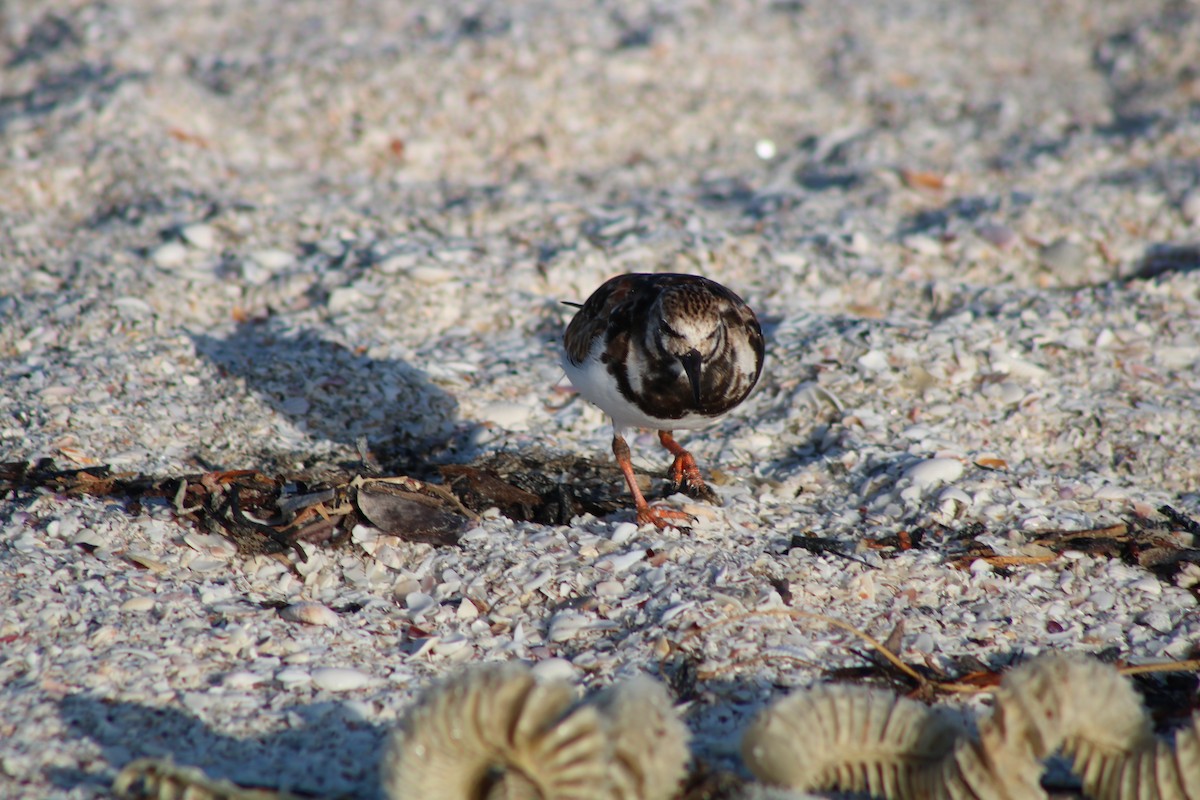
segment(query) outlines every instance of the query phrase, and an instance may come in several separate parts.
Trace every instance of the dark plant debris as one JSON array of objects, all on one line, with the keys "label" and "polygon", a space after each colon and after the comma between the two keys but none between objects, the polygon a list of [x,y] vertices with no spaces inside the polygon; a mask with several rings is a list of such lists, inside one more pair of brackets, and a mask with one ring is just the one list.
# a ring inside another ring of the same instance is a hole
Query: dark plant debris
[{"label": "dark plant debris", "polygon": [[[586,512],[600,517],[629,508],[621,473],[612,463],[534,449],[522,453],[502,452],[469,463],[441,466],[442,485],[404,476],[366,476],[350,469],[313,475],[268,475],[256,470],[218,470],[168,477],[114,471],[107,465],[59,468],[53,459],[0,463],[0,496],[14,497],[38,491],[112,498],[124,501],[130,513],[140,513],[146,499],[159,499],[171,505],[176,515],[207,531],[227,535],[244,554],[291,552],[304,559],[300,543],[336,546],[346,541],[356,524],[367,524],[404,540],[452,546],[474,518],[491,507],[513,520],[559,526]],[[1051,562],[1068,550],[1138,565],[1171,582],[1186,563],[1200,563],[1200,522],[1166,504],[1157,509],[1161,517],[1131,516],[1127,521],[1095,529],[1042,531],[1028,543],[1035,548],[1031,555],[1000,555],[977,538],[990,531],[984,523],[970,522],[956,529],[931,524],[864,541],[865,547],[885,554],[940,546],[952,564],[965,570],[981,558],[1003,577],[1018,567]],[[847,542],[837,539],[795,534],[787,545],[817,555],[829,554],[868,565]],[[651,493],[653,480],[639,474],[643,490]],[[660,491],[670,491],[669,481],[659,479]]]},{"label": "dark plant debris", "polygon": [[[47,491],[66,496],[90,495],[123,501],[130,513],[141,513],[147,500],[167,502],[177,516],[208,532],[218,532],[234,542],[242,554],[293,552],[303,560],[302,543],[336,546],[346,541],[355,525],[366,524],[406,540],[443,546],[455,544],[463,530],[483,511],[494,507],[510,519],[560,525],[585,512],[603,516],[628,507],[622,476],[614,465],[535,450],[523,454],[499,453],[469,464],[442,466],[443,485],[401,476],[364,475],[355,470],[325,471],[319,477],[305,474],[271,475],[255,470],[217,470],[170,477],[115,471],[107,465],[60,468],[53,459],[0,463],[0,496],[11,497]],[[640,475],[648,491],[651,481]]]}]

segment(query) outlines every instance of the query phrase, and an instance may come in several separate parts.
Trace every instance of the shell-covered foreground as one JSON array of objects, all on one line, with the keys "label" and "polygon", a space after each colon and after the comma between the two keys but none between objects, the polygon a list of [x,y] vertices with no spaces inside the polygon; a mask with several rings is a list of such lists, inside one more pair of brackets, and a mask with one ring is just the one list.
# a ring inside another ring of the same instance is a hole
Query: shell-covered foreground
[{"label": "shell-covered foreground", "polygon": [[428,692],[407,715],[386,746],[382,760],[383,786],[390,800],[459,800],[481,798],[513,800],[665,800],[673,795],[686,771],[688,732],[673,711],[664,687],[645,677],[610,688],[593,703],[576,704],[573,686],[561,681],[538,681],[524,664],[502,664],[472,668]]},{"label": "shell-covered foreground", "polygon": [[1179,734],[1174,748],[1153,739],[1148,718],[1132,685],[1111,667],[1089,658],[1050,655],[1013,670],[997,688],[994,712],[980,723],[978,739],[961,734],[932,711],[916,703],[876,691],[843,687],[824,687],[786,698],[761,713],[744,735],[742,752],[749,768],[762,782],[799,791],[831,789],[861,791],[896,800],[981,800],[1046,797],[1039,784],[1045,758],[1060,749],[1072,758],[1088,796],[1110,800],[1200,799],[1200,740],[1196,724]]}]

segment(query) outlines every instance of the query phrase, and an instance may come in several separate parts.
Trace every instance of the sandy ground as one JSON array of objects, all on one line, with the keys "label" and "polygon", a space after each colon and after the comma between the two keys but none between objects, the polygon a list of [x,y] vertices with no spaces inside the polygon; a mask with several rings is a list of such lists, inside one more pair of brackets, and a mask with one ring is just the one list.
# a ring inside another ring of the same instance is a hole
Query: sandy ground
[{"label": "sandy ground", "polygon": [[[1154,570],[1152,560],[1046,545],[1057,533],[1119,525],[1157,537],[1155,547],[1193,547],[1192,534],[1157,509],[1200,515],[1200,7],[1191,2],[671,2],[665,3],[9,2],[0,22],[0,462],[53,458],[61,468],[97,464],[164,477],[227,468],[299,473],[356,463],[362,439],[390,473],[411,473],[504,450],[607,458],[610,433],[602,414],[562,391],[557,342],[573,301],[620,271],[701,272],[734,288],[758,310],[769,338],[768,369],[758,391],[736,414],[687,440],[723,496],[690,533],[631,531],[629,511],[555,527],[486,516],[452,549],[362,537],[339,551],[314,550],[300,570],[263,556],[248,557],[176,520],[170,502],[144,506],[25,490],[0,497],[0,792],[11,797],[98,797],[131,758],[163,755],[242,782],[358,797],[379,796],[375,752],[416,691],[469,662],[522,658],[592,688],[639,670],[681,681],[680,646],[699,679],[681,696],[697,759],[736,772],[738,731],[763,702],[861,660],[843,631],[756,613],[786,607],[833,614],[882,638],[903,624],[902,657],[954,673],[968,663],[999,669],[1048,648],[1145,661],[1190,657],[1200,632],[1194,564]],[[279,616],[277,606],[314,600],[338,612],[336,625],[311,627]],[[865,542],[920,528],[927,536],[916,550],[870,549]],[[632,442],[639,468],[658,473],[666,462],[648,435]],[[808,535],[839,541],[858,561],[793,546]],[[961,545],[964,535],[1018,565],[1000,570]]]}]

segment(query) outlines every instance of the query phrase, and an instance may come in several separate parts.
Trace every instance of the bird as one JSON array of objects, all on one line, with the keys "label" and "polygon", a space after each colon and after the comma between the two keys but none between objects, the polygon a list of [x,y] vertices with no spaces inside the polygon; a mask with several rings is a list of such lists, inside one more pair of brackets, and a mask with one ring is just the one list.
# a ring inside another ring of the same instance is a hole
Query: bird
[{"label": "bird", "polygon": [[755,313],[737,294],[715,281],[698,275],[671,273],[628,273],[606,280],[583,304],[567,303],[578,308],[563,335],[562,367],[577,392],[608,415],[613,425],[612,451],[635,503],[638,525],[683,527],[693,518],[684,512],[650,506],[636,483],[625,433],[630,428],[651,428],[674,459],[669,473],[675,488],[718,504],[718,497],[705,483],[694,457],[674,439],[673,430],[700,428],[721,417],[745,400],[761,376],[765,354],[765,341]]}]

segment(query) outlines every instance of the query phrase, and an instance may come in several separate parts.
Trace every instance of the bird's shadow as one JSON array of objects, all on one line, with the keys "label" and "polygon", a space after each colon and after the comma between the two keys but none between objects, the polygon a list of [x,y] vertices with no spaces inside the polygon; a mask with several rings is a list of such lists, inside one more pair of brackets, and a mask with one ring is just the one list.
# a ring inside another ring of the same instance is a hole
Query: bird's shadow
[{"label": "bird's shadow", "polygon": [[452,395],[433,383],[423,371],[399,359],[376,359],[307,330],[279,330],[269,322],[241,322],[229,336],[217,337],[201,333],[190,334],[197,354],[214,365],[223,378],[240,381],[276,413],[291,421],[304,438],[260,443],[258,456],[266,465],[294,463],[293,452],[307,448],[306,440],[325,440],[340,446],[348,456],[365,440],[372,455],[387,470],[420,473],[428,470],[430,463],[457,453],[460,457],[467,448],[472,425],[457,418],[458,404]]},{"label": "bird's shadow", "polygon": [[[219,733],[191,714],[174,706],[155,707],[86,694],[73,694],[59,701],[59,713],[72,737],[92,740],[114,774],[138,758],[171,759],[178,766],[199,768],[209,780],[228,780],[243,786],[282,788],[305,795],[374,798],[382,797],[378,776],[378,763],[386,732],[383,727],[363,720],[342,704],[327,701],[285,708],[288,723],[275,733],[246,739]],[[101,784],[106,791],[112,778],[95,772],[64,768],[51,771],[48,777],[54,785],[68,791],[85,784]]]}]

